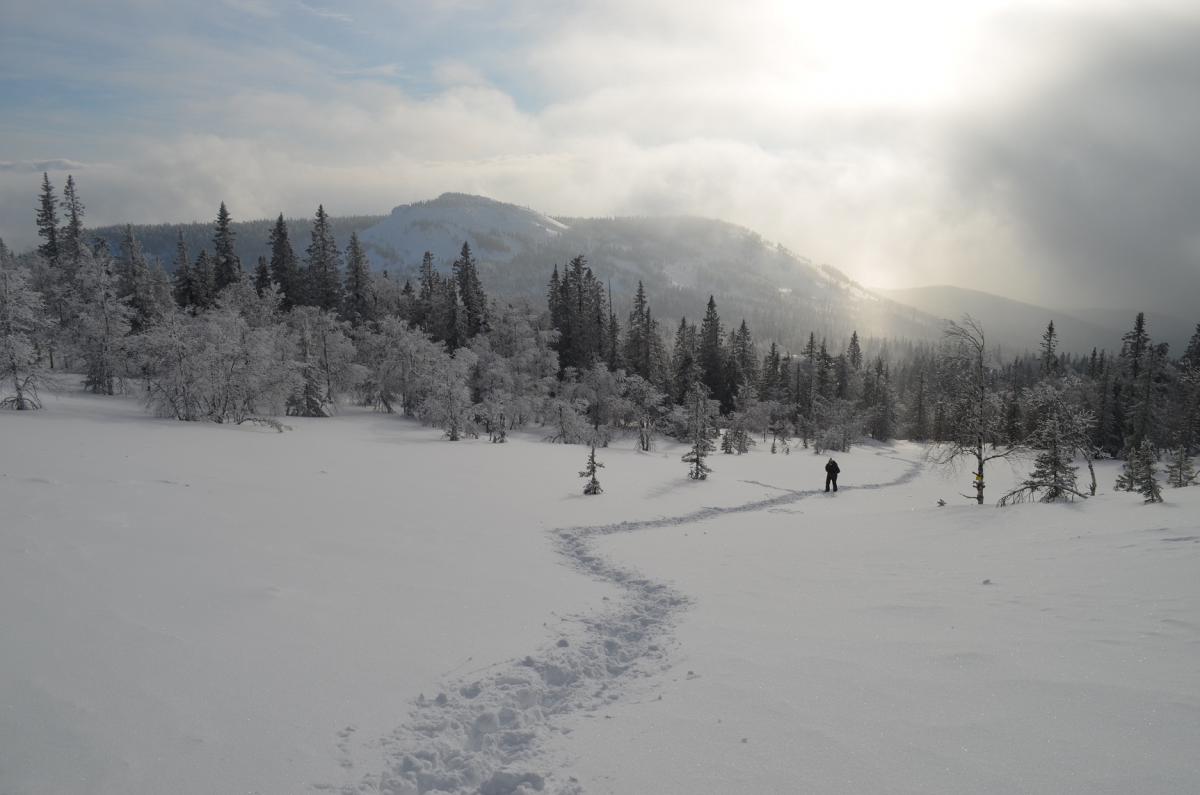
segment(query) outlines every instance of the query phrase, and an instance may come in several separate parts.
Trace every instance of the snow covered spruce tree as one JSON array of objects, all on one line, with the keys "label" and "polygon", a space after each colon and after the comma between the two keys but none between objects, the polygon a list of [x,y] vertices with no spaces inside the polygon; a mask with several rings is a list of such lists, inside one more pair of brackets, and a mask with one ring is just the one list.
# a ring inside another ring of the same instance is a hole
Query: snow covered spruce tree
[{"label": "snow covered spruce tree", "polygon": [[1077,451],[1089,445],[1089,436],[1094,420],[1090,412],[1068,406],[1057,389],[1045,382],[1028,391],[1027,401],[1037,408],[1038,426],[1026,440],[1028,445],[1038,450],[1034,463],[1034,469],[1022,483],[999,500],[1000,505],[1023,502],[1038,495],[1041,502],[1070,501],[1076,497],[1087,498],[1078,489],[1076,483],[1077,468],[1073,462]]},{"label": "snow covered spruce tree", "polygon": [[43,302],[40,294],[33,290],[29,272],[13,260],[4,244],[0,240],[0,408],[25,410],[41,408],[38,393],[41,369],[35,345],[36,338],[42,323]]},{"label": "snow covered spruce tree", "polygon": [[583,493],[586,495],[599,495],[603,490],[597,478],[597,470],[604,467],[604,464],[597,461],[595,444],[590,444],[590,450],[585,469],[578,474],[582,478],[587,478]]},{"label": "snow covered spruce tree", "polygon": [[692,384],[686,395],[685,409],[687,413],[687,440],[691,445],[690,450],[682,457],[682,461],[691,465],[689,469],[688,478],[695,480],[704,480],[711,471],[705,460],[713,451],[712,435],[717,408],[717,402],[709,398],[707,388],[698,378]]},{"label": "snow covered spruce tree", "polygon": [[986,464],[993,460],[1008,457],[1017,451],[1016,446],[999,447],[998,442],[1003,436],[1003,415],[998,397],[990,390],[991,376],[985,333],[981,325],[968,315],[959,323],[950,321],[944,333],[941,363],[945,376],[946,399],[949,416],[944,428],[939,429],[944,436],[930,451],[931,459],[939,465],[951,465],[963,457],[974,463],[974,498],[981,506],[984,502]]},{"label": "snow covered spruce tree", "polygon": [[1173,487],[1178,488],[1190,486],[1197,480],[1197,474],[1186,446],[1180,445],[1170,451],[1170,456],[1167,467],[1167,483]]},{"label": "snow covered spruce tree", "polygon": [[1155,464],[1155,453],[1152,443],[1147,439],[1131,451],[1117,480],[1115,488],[1118,490],[1135,491],[1142,495],[1146,503],[1162,502],[1161,487],[1158,482]]}]

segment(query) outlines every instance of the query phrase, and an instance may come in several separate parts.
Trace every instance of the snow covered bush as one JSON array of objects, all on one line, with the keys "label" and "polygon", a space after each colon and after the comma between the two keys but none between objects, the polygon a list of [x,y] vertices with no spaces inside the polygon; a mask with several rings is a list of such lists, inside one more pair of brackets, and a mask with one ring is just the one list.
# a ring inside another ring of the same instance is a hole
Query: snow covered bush
[{"label": "snow covered bush", "polygon": [[476,355],[469,348],[460,348],[452,355],[443,355],[434,362],[429,378],[429,390],[419,410],[419,414],[426,423],[443,429],[445,437],[450,441],[457,441],[466,436],[478,436],[469,386],[470,373],[477,361]]},{"label": "snow covered bush", "polygon": [[298,369],[288,355],[286,329],[276,324],[253,329],[243,316],[231,308],[225,307],[193,316],[180,311],[173,312],[157,325],[134,338],[134,349],[142,365],[146,387],[145,400],[155,415],[182,420],[241,423],[283,413],[288,400],[301,386]]},{"label": "snow covered bush", "polygon": [[[0,241],[0,407],[21,410],[41,408],[38,393],[41,370],[34,342],[43,309],[42,297],[32,287],[29,273],[11,260]],[[11,394],[5,394],[11,388]]]}]

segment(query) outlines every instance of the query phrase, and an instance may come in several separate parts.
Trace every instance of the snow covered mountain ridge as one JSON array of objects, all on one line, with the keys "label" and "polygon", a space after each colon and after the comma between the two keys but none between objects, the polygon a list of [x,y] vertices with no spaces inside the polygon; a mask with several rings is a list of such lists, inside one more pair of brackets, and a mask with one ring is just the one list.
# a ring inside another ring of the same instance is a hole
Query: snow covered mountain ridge
[{"label": "snow covered mountain ridge", "polygon": [[569,227],[554,219],[530,209],[471,194],[444,193],[435,199],[395,207],[385,219],[362,232],[360,237],[376,270],[391,266],[416,267],[428,250],[438,262],[453,260],[458,254],[464,241],[469,242],[478,259],[495,262],[508,262],[522,252],[566,231]]},{"label": "snow covered mountain ridge", "polygon": [[834,339],[847,338],[853,329],[869,336],[927,337],[937,332],[932,318],[877,296],[829,265],[818,266],[748,229],[719,220],[690,217],[558,218],[524,207],[474,195],[447,192],[435,199],[396,207],[389,216],[359,233],[374,268],[410,279],[428,250],[442,269],[457,257],[465,240],[471,246],[487,288],[502,296],[542,296],[551,268],[583,254],[599,278],[609,282],[620,307],[642,281],[661,320],[676,322],[681,317],[699,315],[709,295],[714,295],[732,324],[744,317],[758,335],[798,347],[811,331]]}]

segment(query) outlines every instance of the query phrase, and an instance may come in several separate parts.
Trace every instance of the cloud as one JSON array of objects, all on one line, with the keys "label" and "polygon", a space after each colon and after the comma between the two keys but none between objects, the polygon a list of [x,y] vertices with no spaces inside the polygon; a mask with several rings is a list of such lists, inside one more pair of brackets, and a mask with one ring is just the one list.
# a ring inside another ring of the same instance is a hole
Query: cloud
[{"label": "cloud", "polygon": [[344,23],[350,23],[354,22],[354,18],[348,14],[324,8],[315,7],[303,2],[297,4],[299,8],[311,15],[322,19],[326,19]]},{"label": "cloud", "polygon": [[88,164],[64,158],[46,159],[48,160],[26,161],[0,161],[0,172],[6,172],[24,174],[36,174],[46,172],[82,171],[88,168]]},{"label": "cloud", "polygon": [[[240,26],[233,38],[194,31],[223,23],[195,10],[184,25],[158,19],[130,63],[90,72],[97,91],[114,93],[132,107],[118,116],[61,108],[48,135],[26,135],[12,162],[46,151],[109,163],[81,180],[91,222],[207,219],[224,199],[238,218],[309,213],[321,201],[333,212],[375,212],[450,190],[478,192],[557,214],[702,214],[743,224],[865,282],[891,286],[948,282],[1044,302],[1141,303],[1182,311],[1198,289],[1200,178],[1192,151],[1200,129],[1192,93],[1200,81],[1196,15],[1183,3],[1047,0],[981,6],[940,0],[895,4],[850,0],[837,6],[758,0],[699,13],[694,3],[621,0],[552,5],[519,0],[498,11],[486,4],[447,2],[414,10],[376,1],[338,5],[356,25],[300,26],[294,6],[262,0],[237,0],[247,13],[278,14],[262,39]],[[33,240],[27,211],[37,186],[18,168],[0,166],[0,234]],[[55,67],[60,80],[78,69],[68,60]],[[120,37],[100,22],[106,42]]]}]

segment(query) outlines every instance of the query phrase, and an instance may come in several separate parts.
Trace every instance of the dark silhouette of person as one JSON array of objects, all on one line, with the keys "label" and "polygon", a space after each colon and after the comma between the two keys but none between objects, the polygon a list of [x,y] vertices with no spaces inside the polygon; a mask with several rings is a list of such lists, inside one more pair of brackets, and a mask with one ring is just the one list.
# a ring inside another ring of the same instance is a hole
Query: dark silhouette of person
[{"label": "dark silhouette of person", "polygon": [[830,458],[825,466],[826,478],[825,491],[829,493],[831,484],[833,492],[838,492],[837,479],[840,469],[838,465],[834,459]]}]

